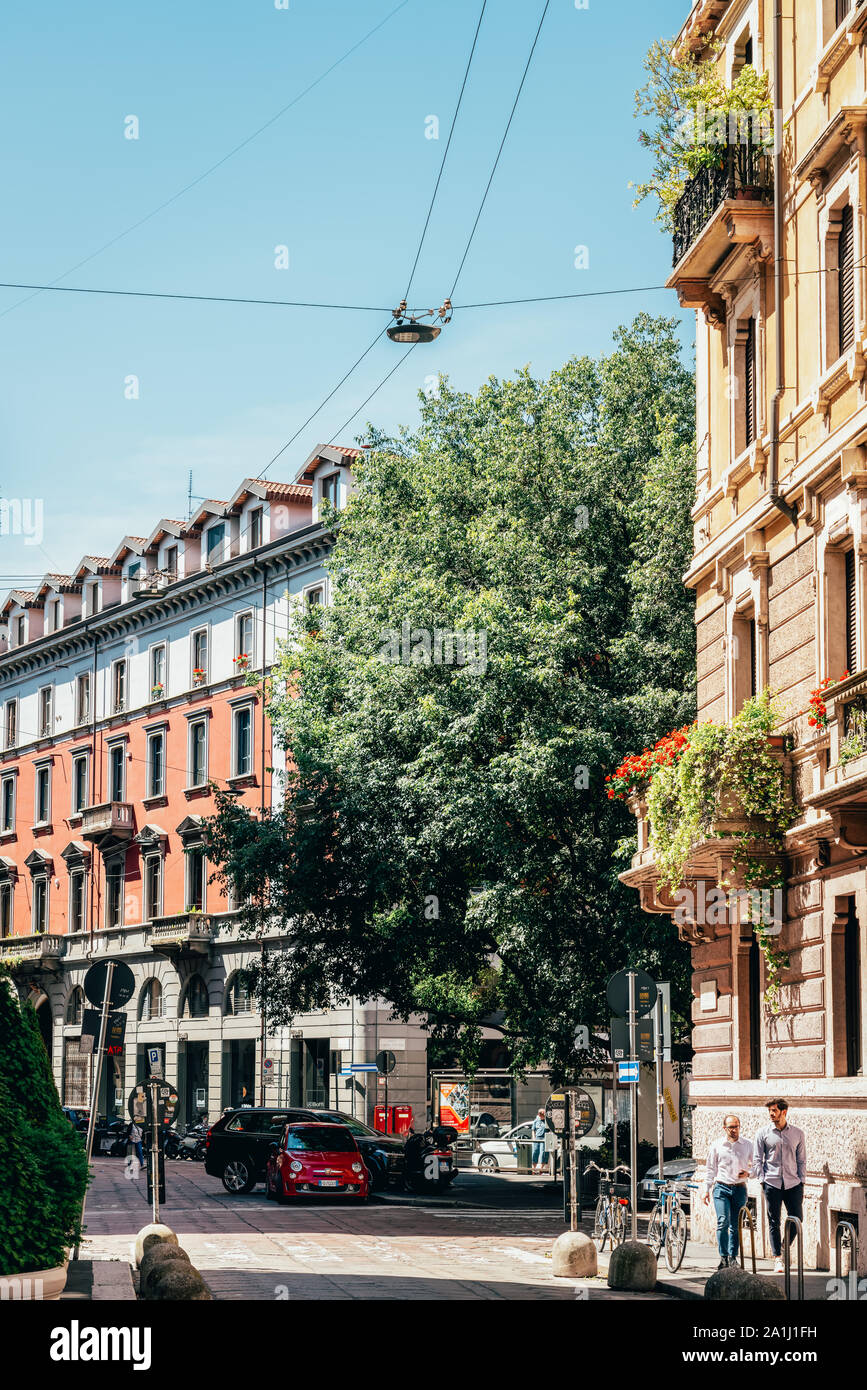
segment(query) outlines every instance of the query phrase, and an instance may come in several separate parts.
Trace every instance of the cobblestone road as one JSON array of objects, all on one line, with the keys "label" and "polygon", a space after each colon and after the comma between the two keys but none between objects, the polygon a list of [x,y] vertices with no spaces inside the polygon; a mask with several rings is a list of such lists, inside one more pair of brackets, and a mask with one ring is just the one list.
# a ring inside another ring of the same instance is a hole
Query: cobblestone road
[{"label": "cobblestone road", "polygon": [[[168,1200],[160,1215],[175,1231],[217,1299],[300,1300],[605,1300],[617,1298],[602,1281],[554,1280],[547,1255],[564,1226],[558,1212],[534,1209],[489,1210],[407,1205],[379,1201],[351,1210],[333,1199],[282,1207],[267,1201],[261,1186],[248,1196],[232,1197],[196,1163],[167,1163]],[[102,1159],[95,1162],[96,1177],[87,1199],[87,1237],[82,1254],[96,1260],[128,1258],[132,1235],[150,1219],[144,1180],[128,1180],[121,1160]],[[460,1176],[470,1195],[474,1175]],[[668,1301],[659,1293],[642,1297]]]}]

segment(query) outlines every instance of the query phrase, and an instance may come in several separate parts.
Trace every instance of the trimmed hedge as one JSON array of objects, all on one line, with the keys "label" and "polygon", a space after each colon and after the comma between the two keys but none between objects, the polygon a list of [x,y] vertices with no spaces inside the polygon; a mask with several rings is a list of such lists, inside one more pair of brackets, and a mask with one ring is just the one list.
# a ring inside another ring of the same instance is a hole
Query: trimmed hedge
[{"label": "trimmed hedge", "polygon": [[0,1277],[62,1265],[68,1248],[78,1238],[81,1203],[89,1178],[84,1150],[62,1110],[34,1009],[29,1003],[21,1004],[9,976],[0,970]]}]

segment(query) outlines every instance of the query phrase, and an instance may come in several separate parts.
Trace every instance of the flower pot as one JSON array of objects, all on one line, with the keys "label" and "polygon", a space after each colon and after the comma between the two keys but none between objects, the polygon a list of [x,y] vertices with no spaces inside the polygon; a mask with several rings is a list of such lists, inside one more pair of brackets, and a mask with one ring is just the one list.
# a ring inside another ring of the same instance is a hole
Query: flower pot
[{"label": "flower pot", "polygon": [[0,1276],[0,1296],[13,1300],[32,1301],[58,1301],[66,1285],[68,1258],[63,1264],[53,1268],[29,1271],[16,1275]]}]

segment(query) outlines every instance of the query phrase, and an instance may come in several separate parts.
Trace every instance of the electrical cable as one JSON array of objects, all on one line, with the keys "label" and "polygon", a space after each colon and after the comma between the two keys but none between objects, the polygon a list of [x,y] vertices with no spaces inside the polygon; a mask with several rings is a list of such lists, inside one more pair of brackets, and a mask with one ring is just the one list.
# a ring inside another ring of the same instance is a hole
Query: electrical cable
[{"label": "electrical cable", "polygon": [[245,305],[385,313],[390,311],[384,306],[342,304],[319,302],[276,300],[238,296],[203,295],[186,293],[144,291],[91,287],[73,287],[54,284],[31,284],[19,282],[0,282],[0,289],[28,289],[40,292],[79,294],[214,303],[241,304]]},{"label": "electrical cable", "polygon": [[[155,217],[197,186],[242,150],[296,105],[408,4],[411,0],[401,0],[393,9],[306,87],[271,117],[214,163],[170,197],[71,267],[53,282],[51,288],[56,288],[59,281],[94,259]],[[0,319],[33,298],[42,290],[38,290],[0,312]]]},{"label": "electrical cable", "polygon": [[482,199],[451,290],[448,298],[453,300],[454,294],[475,234],[511,125],[532,60],[545,18],[550,5],[550,0],[546,0],[543,10],[506,126]]},{"label": "electrical cable", "polygon": [[482,22],[486,8],[487,0],[483,0],[481,8],[454,115],[424,225],[415,258],[403,298],[404,302],[408,300],[413,280],[425,239],[437,194],[439,188],[457,121]]},{"label": "electrical cable", "polygon": [[402,355],[396,363],[374,389],[331,437],[329,445],[342,433],[361,411],[386,383],[391,377],[407,359],[419,344],[413,343],[407,352]]}]

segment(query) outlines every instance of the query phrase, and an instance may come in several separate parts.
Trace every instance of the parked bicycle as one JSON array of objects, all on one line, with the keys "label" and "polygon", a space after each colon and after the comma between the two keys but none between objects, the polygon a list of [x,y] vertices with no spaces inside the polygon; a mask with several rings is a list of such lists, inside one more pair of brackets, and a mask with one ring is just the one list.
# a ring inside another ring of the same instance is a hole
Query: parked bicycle
[{"label": "parked bicycle", "polygon": [[604,1249],[606,1241],[610,1241],[610,1246],[612,1250],[626,1239],[631,1211],[631,1205],[629,1199],[618,1195],[611,1174],[621,1170],[629,1176],[630,1169],[622,1164],[611,1170],[603,1169],[591,1161],[585,1165],[585,1172],[595,1170],[600,1174],[599,1195],[596,1205],[592,1237],[597,1248],[600,1252]]},{"label": "parked bicycle", "polygon": [[647,1240],[657,1259],[664,1247],[666,1265],[670,1272],[676,1272],[682,1263],[688,1239],[688,1226],[686,1212],[681,1204],[679,1190],[684,1188],[698,1190],[698,1184],[680,1183],[670,1179],[655,1179],[657,1190],[657,1199],[650,1221]]}]

